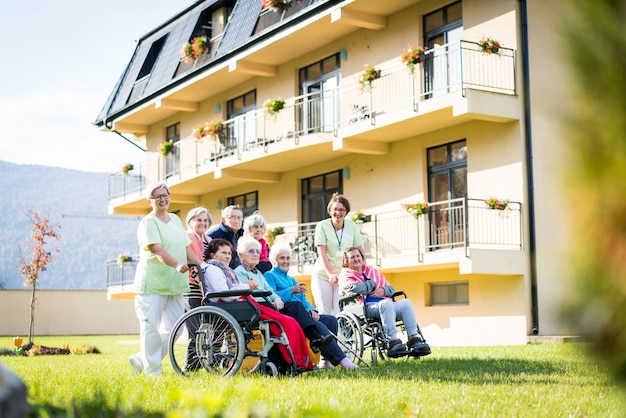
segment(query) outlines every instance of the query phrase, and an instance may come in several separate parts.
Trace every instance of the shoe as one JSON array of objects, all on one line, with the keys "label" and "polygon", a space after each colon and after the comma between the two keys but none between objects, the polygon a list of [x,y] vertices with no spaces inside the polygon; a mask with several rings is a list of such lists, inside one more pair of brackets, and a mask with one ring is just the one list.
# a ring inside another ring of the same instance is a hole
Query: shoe
[{"label": "shoe", "polygon": [[129,358],[129,362],[131,366],[133,373],[136,374],[143,372],[143,367],[140,361],[134,356],[136,355],[131,355]]},{"label": "shoe", "polygon": [[414,355],[421,356],[425,356],[431,354],[431,350],[429,346],[420,336],[416,336],[409,339],[407,346],[409,350],[413,352]]},{"label": "shoe", "polygon": [[331,334],[319,338],[311,341],[310,344],[311,349],[314,353],[318,353],[320,351],[319,347],[328,345],[332,342],[334,338]]},{"label": "shoe", "polygon": [[397,339],[396,340],[392,340],[389,344],[389,348],[387,352],[388,357],[392,358],[405,356],[407,353],[407,345],[403,344],[401,340]]}]

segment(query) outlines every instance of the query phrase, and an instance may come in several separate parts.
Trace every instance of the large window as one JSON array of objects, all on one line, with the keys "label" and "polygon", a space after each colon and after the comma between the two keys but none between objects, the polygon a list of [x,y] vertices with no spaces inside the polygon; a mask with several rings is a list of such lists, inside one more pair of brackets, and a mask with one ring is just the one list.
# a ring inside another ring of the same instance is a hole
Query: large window
[{"label": "large window", "polygon": [[247,193],[230,197],[227,198],[227,206],[236,205],[240,207],[243,211],[244,217],[248,216],[254,213],[254,211],[258,210],[258,191],[255,191]]},{"label": "large window", "polygon": [[326,209],[331,197],[334,192],[343,193],[343,182],[342,171],[340,170],[303,179],[301,184],[302,190],[302,222],[317,222],[328,217]]},{"label": "large window", "polygon": [[303,97],[301,102],[299,131],[303,133],[324,132],[328,132],[333,129],[338,118],[338,97],[336,89],[339,84],[340,62],[338,53],[332,56],[303,68],[299,72],[300,93]]},{"label": "large window", "polygon": [[446,94],[460,88],[460,42],[463,34],[462,9],[462,3],[459,1],[429,14],[424,16],[423,23],[425,45],[433,52],[425,64],[425,91],[432,92],[428,97],[434,97]]},{"label": "large window", "polygon": [[227,114],[228,124],[225,128],[226,140],[225,147],[228,149],[237,149],[241,152],[252,144],[256,142],[256,121],[255,117],[256,111],[256,89],[232,99],[227,102]]},{"label": "large window", "polygon": [[165,133],[166,141],[172,141],[175,145],[173,151],[169,155],[165,157],[166,166],[165,169],[166,177],[169,177],[173,175],[178,173],[180,168],[180,152],[179,148],[180,134],[180,123],[176,123],[167,127]]},{"label": "large window", "polygon": [[464,245],[466,226],[460,209],[463,205],[463,201],[454,199],[465,198],[467,194],[467,147],[465,139],[455,142],[431,148],[427,150],[428,160],[429,194],[430,210],[430,242],[431,248],[436,249],[446,246]]}]

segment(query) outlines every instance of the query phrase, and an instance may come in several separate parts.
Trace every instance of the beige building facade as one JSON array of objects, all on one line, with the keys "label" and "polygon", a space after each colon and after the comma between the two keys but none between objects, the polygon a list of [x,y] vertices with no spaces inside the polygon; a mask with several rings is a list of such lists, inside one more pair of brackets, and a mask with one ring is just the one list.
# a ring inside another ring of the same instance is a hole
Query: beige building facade
[{"label": "beige building facade", "polygon": [[[559,209],[558,158],[561,146],[554,118],[561,80],[548,76],[563,66],[545,45],[557,45],[559,10],[542,2],[510,0],[295,1],[277,9],[263,8],[260,0],[199,1],[141,39],[129,65],[95,123],[103,130],[146,141],[146,157],[127,175],[111,174],[109,209],[114,214],[144,214],[149,211],[142,188],[155,181],[165,181],[171,189],[171,208],[183,218],[192,207],[205,206],[217,222],[222,208],[232,203],[241,205],[247,214],[258,209],[271,227],[283,227],[285,233],[275,239],[290,242],[295,250],[292,275],[309,281],[316,250],[310,236],[316,222],[326,217],[325,207],[332,192],[341,192],[351,201],[352,211],[370,216],[360,227],[366,240],[367,262],[376,265],[397,289],[405,290],[413,303],[422,329],[432,346],[524,344],[532,334],[550,335],[567,333],[558,319],[558,301],[566,279],[567,233]],[[206,50],[188,64],[180,60],[180,46],[205,35]],[[411,45],[427,47],[412,71],[399,57]],[[123,290],[113,281],[108,288],[111,302],[132,296],[127,285]],[[219,131],[196,139],[192,132],[211,122],[220,122]],[[428,211],[414,218],[402,205],[427,201]],[[496,54],[482,50],[480,40],[488,37],[500,42]],[[268,113],[265,103],[272,98],[284,101],[282,109]],[[376,71],[371,82],[358,83],[368,65]],[[159,149],[167,139],[174,143],[174,152],[165,156]],[[491,209],[486,200],[504,201]]]}]

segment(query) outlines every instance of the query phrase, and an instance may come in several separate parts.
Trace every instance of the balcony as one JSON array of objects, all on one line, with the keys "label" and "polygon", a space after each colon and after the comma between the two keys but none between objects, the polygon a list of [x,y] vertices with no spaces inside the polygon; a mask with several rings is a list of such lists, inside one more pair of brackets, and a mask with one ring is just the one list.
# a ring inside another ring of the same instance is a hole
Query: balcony
[{"label": "balcony", "polygon": [[[489,209],[482,199],[460,199],[430,203],[427,212],[416,219],[403,210],[369,214],[371,220],[359,225],[365,241],[364,249],[369,263],[375,264],[386,272],[428,270],[443,268],[458,268],[461,274],[480,274],[507,275],[524,273],[526,255],[523,250],[522,215],[520,202],[510,202],[506,210]],[[314,239],[315,223],[283,225],[284,233],[276,237],[274,242],[288,242],[293,248],[292,262],[294,266],[292,274],[310,275],[317,255]],[[137,257],[122,266],[115,260],[107,261],[107,287],[111,298],[123,298],[132,295],[132,285]]]},{"label": "balcony", "polygon": [[221,135],[199,141],[190,136],[177,143],[176,152],[166,158],[157,153],[151,154],[129,177],[117,172],[109,178],[109,202],[114,214],[138,214],[146,208],[141,193],[147,183],[166,180],[171,189],[173,202],[195,203],[200,194],[246,182],[276,182],[281,172],[327,160],[330,153],[337,155],[355,153],[382,155],[387,153],[391,142],[475,120],[503,123],[519,120],[521,108],[516,95],[514,50],[502,48],[499,54],[483,54],[475,42],[459,41],[426,52],[426,57],[412,75],[398,59],[376,67],[381,70],[381,77],[373,82],[370,91],[361,91],[355,77],[345,77],[336,88],[312,94],[287,98],[285,107],[277,116],[270,116],[261,108],[225,121]]}]

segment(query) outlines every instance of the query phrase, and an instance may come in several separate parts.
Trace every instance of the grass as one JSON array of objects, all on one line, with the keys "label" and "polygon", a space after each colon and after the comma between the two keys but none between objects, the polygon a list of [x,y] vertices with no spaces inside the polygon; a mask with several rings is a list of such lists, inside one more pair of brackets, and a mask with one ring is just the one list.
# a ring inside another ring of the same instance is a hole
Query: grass
[{"label": "grass", "polygon": [[[500,347],[434,348],[432,355],[417,361],[381,363],[369,370],[353,372],[339,370],[311,372],[297,377],[274,378],[242,375],[226,378],[202,374],[189,378],[176,376],[166,358],[163,377],[154,378],[132,374],[127,357],[138,350],[137,336],[72,336],[68,337],[35,337],[35,343],[48,346],[60,346],[67,342],[70,346],[95,345],[101,354],[27,357],[1,356],[0,360],[19,375],[29,387],[29,399],[33,407],[31,416],[68,417],[179,417],[200,418],[214,416],[230,417],[251,416],[292,417],[375,417],[379,416],[462,417],[597,417],[624,416],[626,405],[623,388],[610,381],[605,370],[587,358],[586,344],[578,343]],[[12,338],[0,336],[0,347],[12,347]]]}]

